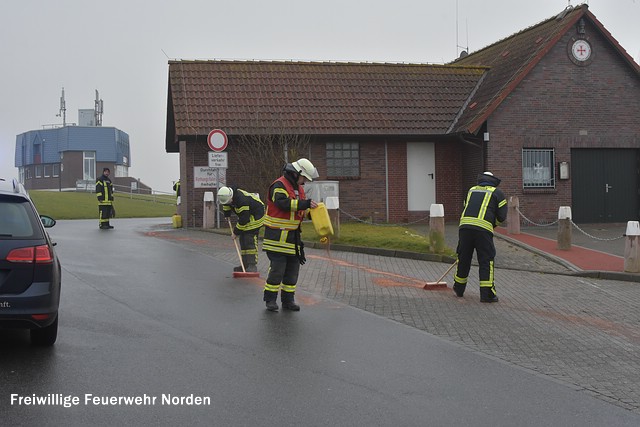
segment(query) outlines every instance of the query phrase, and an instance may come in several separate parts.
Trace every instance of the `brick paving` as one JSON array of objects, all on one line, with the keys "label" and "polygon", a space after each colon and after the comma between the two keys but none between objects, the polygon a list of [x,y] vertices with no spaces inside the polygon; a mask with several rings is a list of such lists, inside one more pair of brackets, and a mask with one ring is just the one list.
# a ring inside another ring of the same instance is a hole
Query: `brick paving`
[{"label": "brick paving", "polygon": [[[486,355],[563,382],[579,391],[640,414],[640,283],[579,277],[562,264],[501,239],[496,239],[497,252],[495,278],[500,302],[496,304],[480,304],[479,299],[477,268],[472,268],[465,298],[456,298],[451,290],[452,272],[446,279],[450,288],[423,290],[426,281],[436,281],[448,267],[447,263],[343,251],[306,248],[308,263],[301,267],[298,298],[304,315],[304,305],[316,295],[370,312],[427,332]],[[229,236],[195,230],[163,228],[151,234],[159,238],[169,239],[189,250],[195,250],[229,263],[230,267],[237,264],[237,256]],[[261,251],[259,269],[263,280],[268,267],[267,257]],[[263,309],[260,283],[256,282],[256,309]],[[447,233],[447,242],[450,246],[454,237]]]}]

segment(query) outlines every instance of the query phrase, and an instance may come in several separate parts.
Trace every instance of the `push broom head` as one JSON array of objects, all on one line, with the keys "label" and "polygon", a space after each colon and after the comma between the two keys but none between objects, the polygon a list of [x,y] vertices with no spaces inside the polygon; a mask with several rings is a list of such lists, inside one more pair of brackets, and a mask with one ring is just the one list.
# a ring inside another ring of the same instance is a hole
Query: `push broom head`
[{"label": "push broom head", "polygon": [[235,272],[234,270],[233,275],[233,277],[236,278],[244,278],[259,277],[259,272]]},{"label": "push broom head", "polygon": [[447,283],[443,280],[448,273],[453,269],[453,267],[457,265],[458,261],[457,258],[455,261],[438,280],[434,282],[428,282],[424,285],[423,289],[428,290],[438,289],[445,288],[447,287]]},{"label": "push broom head", "polygon": [[443,281],[439,281],[437,282],[428,282],[424,285],[423,289],[428,290],[443,288],[447,288],[447,282]]},{"label": "push broom head", "polygon": [[[246,272],[238,244],[235,238],[233,240],[237,255],[240,261],[241,267],[243,271],[233,271],[233,278],[244,278],[259,277],[259,272]],[[231,231],[231,235],[233,236],[233,227],[229,218],[227,218],[228,223]]]}]

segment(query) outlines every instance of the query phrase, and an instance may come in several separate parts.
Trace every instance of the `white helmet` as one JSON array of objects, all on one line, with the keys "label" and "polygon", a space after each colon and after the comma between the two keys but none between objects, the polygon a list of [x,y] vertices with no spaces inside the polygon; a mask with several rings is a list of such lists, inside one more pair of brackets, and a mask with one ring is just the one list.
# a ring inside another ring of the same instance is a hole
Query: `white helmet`
[{"label": "white helmet", "polygon": [[224,205],[228,204],[232,201],[233,195],[233,190],[229,187],[220,187],[217,193],[218,201],[219,203]]},{"label": "white helmet", "polygon": [[302,158],[292,163],[292,165],[298,173],[299,173],[310,181],[314,179],[319,177],[317,170],[314,166],[307,158]]}]

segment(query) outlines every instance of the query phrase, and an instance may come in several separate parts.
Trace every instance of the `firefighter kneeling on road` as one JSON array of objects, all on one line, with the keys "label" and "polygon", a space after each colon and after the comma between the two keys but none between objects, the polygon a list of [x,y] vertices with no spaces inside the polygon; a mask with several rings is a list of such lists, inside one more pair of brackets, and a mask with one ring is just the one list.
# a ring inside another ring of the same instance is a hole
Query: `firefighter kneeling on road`
[{"label": "firefighter kneeling on road", "polygon": [[294,298],[300,265],[306,262],[302,240],[300,226],[308,209],[317,207],[317,203],[310,199],[306,199],[303,187],[305,180],[311,181],[318,177],[318,171],[308,159],[302,158],[292,163],[287,163],[283,169],[283,175],[273,182],[269,188],[267,200],[267,211],[264,224],[265,228],[263,247],[270,261],[270,267],[264,290],[264,300],[268,311],[278,311],[277,296],[280,289],[283,310],[300,311],[300,306],[296,303]]},{"label": "firefighter kneeling on road", "polygon": [[[238,220],[233,230],[233,238],[238,238],[240,243],[240,251],[242,259],[246,272],[257,272],[258,250],[258,237],[259,229],[263,224],[265,212],[265,208],[264,204],[257,195],[238,188],[226,187],[221,187],[217,193],[218,201],[222,206],[223,211],[225,218],[229,218],[233,211],[238,216]],[[241,266],[236,266],[233,271],[239,272],[243,271]]]},{"label": "firefighter kneeling on road", "polygon": [[454,277],[453,290],[458,297],[462,297],[466,287],[474,250],[476,251],[479,267],[480,295],[480,301],[488,303],[499,301],[494,284],[494,260],[496,253],[493,237],[493,229],[507,218],[507,201],[502,191],[497,188],[501,181],[490,172],[484,172],[478,176],[478,185],[469,189],[465,202],[465,206],[459,223],[459,238],[457,250],[458,260],[457,272]]}]

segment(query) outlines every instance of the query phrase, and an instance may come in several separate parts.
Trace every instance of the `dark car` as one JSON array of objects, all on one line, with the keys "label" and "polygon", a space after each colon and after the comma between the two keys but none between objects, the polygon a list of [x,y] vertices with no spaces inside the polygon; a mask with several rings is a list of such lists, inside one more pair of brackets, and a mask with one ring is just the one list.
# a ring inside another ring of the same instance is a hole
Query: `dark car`
[{"label": "dark car", "polygon": [[56,342],[58,327],[58,313],[61,285],[61,266],[54,250],[54,245],[44,227],[53,227],[56,222],[53,218],[39,214],[24,187],[15,180],[9,181],[0,178],[0,328],[13,328],[30,329],[31,342],[35,345],[50,346]]}]

